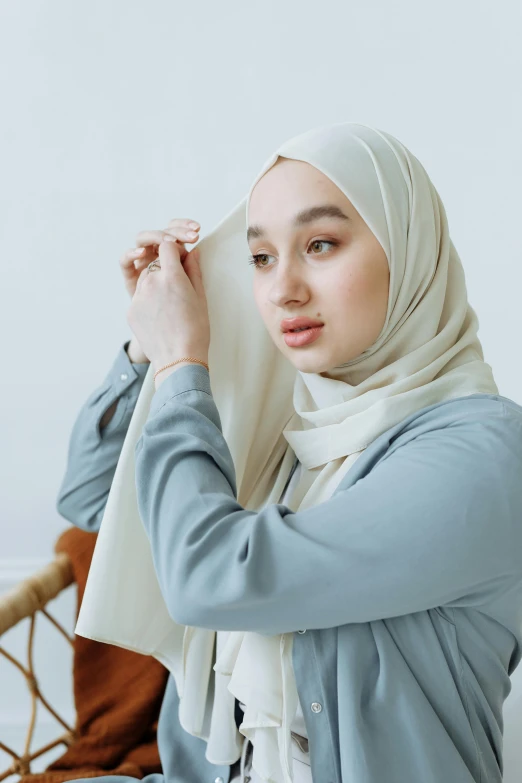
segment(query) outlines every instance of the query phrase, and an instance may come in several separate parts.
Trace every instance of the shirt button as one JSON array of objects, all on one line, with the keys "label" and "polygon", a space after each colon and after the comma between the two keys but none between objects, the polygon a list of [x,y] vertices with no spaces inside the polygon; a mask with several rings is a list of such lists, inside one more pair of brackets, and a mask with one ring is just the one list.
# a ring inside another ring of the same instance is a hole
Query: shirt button
[{"label": "shirt button", "polygon": [[306,629],[304,630],[298,630],[297,633],[302,634],[306,633]]},{"label": "shirt button", "polygon": [[322,711],[322,706],[320,703],[314,702],[311,705],[311,710],[316,713],[318,713]]},{"label": "shirt button", "polygon": [[120,379],[123,381],[127,380],[129,374],[123,373],[120,375]]},{"label": "shirt button", "polygon": [[224,783],[224,781],[223,777],[216,777],[214,781],[214,783]]}]

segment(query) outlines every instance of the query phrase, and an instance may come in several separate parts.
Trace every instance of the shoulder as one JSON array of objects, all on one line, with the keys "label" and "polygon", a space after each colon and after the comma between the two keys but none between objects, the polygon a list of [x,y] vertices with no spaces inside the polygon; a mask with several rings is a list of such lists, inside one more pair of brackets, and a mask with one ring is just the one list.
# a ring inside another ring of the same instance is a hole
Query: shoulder
[{"label": "shoulder", "polygon": [[522,407],[509,398],[499,395],[479,393],[436,403],[414,413],[390,431],[389,447],[384,456],[388,457],[408,444],[416,451],[437,450],[444,454],[444,458],[458,463],[459,471],[466,470],[491,475],[495,467],[498,476],[498,466],[509,466],[520,471],[522,467]]},{"label": "shoulder", "polygon": [[[380,451],[377,462],[365,476],[368,492],[386,497],[388,506],[394,505],[402,511],[409,509],[418,520],[420,514],[432,520],[434,526],[441,525],[443,520],[474,534],[480,547],[485,543],[493,551],[495,537],[501,542],[510,542],[505,554],[509,561],[522,543],[522,407],[515,402],[500,395],[475,394],[444,401],[417,411],[388,432],[387,448]],[[513,564],[513,570],[519,570],[519,564]]]},{"label": "shoulder", "polygon": [[499,395],[476,393],[474,394],[441,401],[421,409],[402,421],[395,434],[414,433],[417,437],[422,431],[444,429],[448,427],[463,425],[470,426],[476,425],[480,426],[496,420],[500,429],[513,427],[522,429],[522,407],[514,401],[506,397]]},{"label": "shoulder", "polygon": [[404,423],[411,422],[419,425],[428,422],[438,423],[443,425],[469,417],[479,420],[493,416],[516,421],[522,425],[522,407],[512,400],[500,395],[480,393],[474,394],[441,401],[421,409],[407,419]]}]

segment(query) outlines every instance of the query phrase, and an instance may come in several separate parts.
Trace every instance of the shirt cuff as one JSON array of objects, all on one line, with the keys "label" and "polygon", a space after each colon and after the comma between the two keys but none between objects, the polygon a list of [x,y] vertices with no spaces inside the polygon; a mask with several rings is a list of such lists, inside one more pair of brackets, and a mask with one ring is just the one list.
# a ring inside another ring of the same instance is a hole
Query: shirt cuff
[{"label": "shirt cuff", "polygon": [[119,349],[111,367],[104,380],[102,386],[105,390],[110,389],[116,390],[118,395],[125,393],[139,378],[140,387],[151,363],[143,365],[132,363],[125,349],[125,344],[119,346]]},{"label": "shirt cuff", "polygon": [[194,363],[185,365],[173,372],[164,380],[155,393],[150,404],[150,416],[155,415],[164,404],[170,399],[185,392],[194,390],[204,392],[212,396],[209,371],[202,365]]},{"label": "shirt cuff", "polygon": [[135,363],[131,361],[129,356],[127,353],[127,349],[131,341],[129,340],[123,344],[123,348],[120,348],[120,354],[123,352],[122,360],[133,369],[140,378],[144,378],[148,371],[150,366],[150,362],[137,362]]}]

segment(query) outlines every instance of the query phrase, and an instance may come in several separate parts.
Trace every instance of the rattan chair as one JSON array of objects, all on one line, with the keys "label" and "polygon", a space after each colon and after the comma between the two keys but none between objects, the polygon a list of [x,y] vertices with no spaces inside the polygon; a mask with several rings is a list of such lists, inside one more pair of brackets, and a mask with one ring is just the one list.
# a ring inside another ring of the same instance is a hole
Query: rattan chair
[{"label": "rattan chair", "polygon": [[[76,739],[74,728],[69,725],[50,704],[41,691],[35,673],[33,663],[33,648],[36,616],[39,613],[47,618],[73,647],[73,639],[56,619],[45,609],[48,603],[74,582],[72,566],[68,556],[60,551],[53,561],[0,597],[0,637],[23,620],[29,617],[29,627],[27,643],[27,658],[25,665],[0,645],[0,655],[19,671],[24,677],[31,696],[31,709],[23,752],[20,755],[0,740],[0,747],[13,761],[6,770],[0,770],[0,781],[12,775],[24,776],[31,773],[31,762],[60,744],[70,746]],[[30,750],[35,729],[38,701],[56,720],[63,730],[53,741],[40,748]]]}]

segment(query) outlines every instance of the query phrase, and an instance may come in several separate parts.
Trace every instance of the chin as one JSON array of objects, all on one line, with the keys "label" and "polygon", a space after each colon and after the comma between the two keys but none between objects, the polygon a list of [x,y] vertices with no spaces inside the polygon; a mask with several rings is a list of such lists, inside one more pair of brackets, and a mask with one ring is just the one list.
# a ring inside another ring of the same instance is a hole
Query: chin
[{"label": "chin", "polygon": [[313,373],[317,374],[325,372],[331,367],[331,363],[322,357],[304,356],[304,354],[298,355],[299,349],[290,349],[294,351],[294,355],[288,355],[285,351],[285,356],[298,371],[306,373]]},{"label": "chin", "polygon": [[282,336],[281,332],[278,332],[275,340],[275,344],[278,349],[289,362],[298,370],[302,372],[319,374],[327,371],[333,366],[330,359],[323,354],[322,357],[320,347],[313,344],[306,346],[293,348],[286,345]]}]

